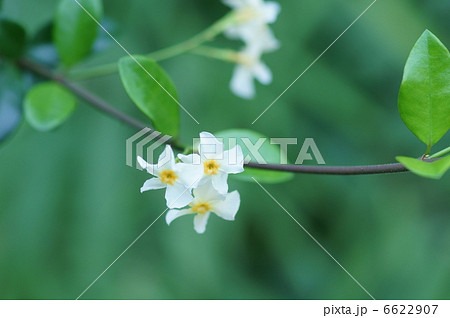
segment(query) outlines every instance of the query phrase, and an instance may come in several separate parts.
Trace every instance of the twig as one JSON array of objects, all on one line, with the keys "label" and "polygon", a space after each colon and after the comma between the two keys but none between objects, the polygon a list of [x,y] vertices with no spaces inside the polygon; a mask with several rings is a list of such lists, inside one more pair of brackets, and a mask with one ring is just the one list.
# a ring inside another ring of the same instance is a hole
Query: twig
[{"label": "twig", "polygon": [[146,127],[146,125],[123,113],[96,96],[75,83],[69,81],[59,74],[53,72],[49,69],[27,59],[21,59],[16,63],[23,69],[28,70],[39,76],[59,83],[93,107],[112,116],[129,125],[140,130]]},{"label": "twig", "polygon": [[286,164],[261,164],[249,162],[245,165],[248,167],[269,170],[292,172],[296,173],[311,174],[341,175],[357,175],[380,174],[395,173],[408,171],[402,164],[398,163],[375,165],[353,166],[321,166],[319,165],[313,166]]},{"label": "twig", "polygon": [[[288,164],[262,164],[250,162],[245,164],[246,167],[259,169],[279,171],[308,174],[347,175],[357,175],[382,174],[404,172],[408,171],[402,164],[396,163],[376,165],[356,166],[325,166],[321,165],[313,166],[296,165]],[[35,63],[27,59],[21,59],[16,63],[23,69],[28,70],[44,78],[58,82],[93,107],[139,130],[147,127],[146,125],[123,113],[98,97],[94,95],[82,87],[68,80],[61,75],[53,72],[49,69],[41,65]],[[184,147],[174,142],[173,138],[166,142],[179,150],[184,150]],[[427,161],[436,160],[432,159]]]}]

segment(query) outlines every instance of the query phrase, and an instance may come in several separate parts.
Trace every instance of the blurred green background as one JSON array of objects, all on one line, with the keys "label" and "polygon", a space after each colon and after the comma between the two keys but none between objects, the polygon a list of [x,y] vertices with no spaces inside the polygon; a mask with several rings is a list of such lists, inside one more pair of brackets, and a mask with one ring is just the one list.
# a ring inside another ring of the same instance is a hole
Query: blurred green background
[{"label": "blurred green background", "polygon": [[[292,0],[280,1],[283,10],[273,28],[282,45],[279,51],[263,56],[275,76],[270,86],[257,85],[257,97],[249,102],[233,96],[228,89],[233,65],[188,54],[161,63],[176,83],[182,104],[201,122],[199,127],[182,111],[182,139],[187,143],[201,131],[217,131],[230,128],[251,128],[271,137],[314,138],[326,162],[331,165],[393,163],[395,155],[419,156],[426,149],[404,126],[397,112],[396,101],[404,64],[411,48],[422,32],[428,28],[450,47],[450,1],[445,0],[380,0],[252,127],[252,121],[370,4],[371,0]],[[165,209],[163,191],[138,192],[147,177],[145,173],[125,165],[125,140],[137,131],[80,103],[73,117],[58,130],[48,133],[38,133],[25,123],[0,147],[0,299],[74,299]],[[230,189],[240,190],[242,201],[235,223],[212,217],[204,235],[194,233],[191,217],[181,218],[168,227],[162,217],[82,298],[95,299],[368,299],[367,295],[255,184],[231,180]],[[330,252],[376,299],[448,299],[450,295],[450,243],[449,174],[439,181],[423,179],[411,174],[364,176],[331,176],[297,175],[290,182],[265,186]],[[131,53],[145,53],[182,41],[205,28],[229,11],[220,1],[146,0],[107,0],[105,4],[105,13],[112,32]],[[4,14],[23,22],[30,36],[52,18],[57,0],[4,0]],[[126,95],[117,75],[80,83],[131,116],[145,120]],[[80,68],[117,60],[124,53],[112,43],[109,49],[90,58]],[[239,47],[241,43],[220,37],[215,44],[222,47]],[[448,133],[434,148],[438,150],[450,144]],[[301,145],[291,148],[290,159],[294,161]]]}]

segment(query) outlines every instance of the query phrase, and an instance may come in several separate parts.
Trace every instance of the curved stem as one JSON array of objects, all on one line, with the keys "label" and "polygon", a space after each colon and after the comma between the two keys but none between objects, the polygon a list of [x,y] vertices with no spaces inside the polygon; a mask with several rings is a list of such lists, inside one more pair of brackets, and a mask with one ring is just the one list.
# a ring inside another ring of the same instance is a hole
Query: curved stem
[{"label": "curved stem", "polygon": [[448,154],[450,154],[450,147],[448,147],[436,153],[429,156],[428,158],[430,158],[430,159],[442,157]]},{"label": "curved stem", "polygon": [[249,162],[245,165],[248,167],[260,169],[290,172],[308,174],[344,175],[357,175],[380,174],[395,173],[408,171],[402,164],[396,163],[375,165],[353,166],[310,166],[286,164],[261,164]]},{"label": "curved stem", "polygon": [[[134,128],[142,129],[148,126],[128,116],[96,96],[86,90],[82,87],[75,84],[58,74],[53,72],[45,67],[26,59],[17,60],[17,65],[23,69],[30,71],[43,78],[58,82],[80,98],[84,100],[90,105],[108,115],[118,119]],[[402,164],[398,163],[377,165],[357,166],[324,166],[320,165],[316,166],[289,165],[283,164],[261,164],[250,162],[245,164],[246,167],[251,168],[299,173],[312,174],[348,175],[383,174],[387,173],[406,172],[407,170]],[[189,148],[180,144],[172,138],[165,143],[171,144],[176,150],[184,151]],[[450,152],[449,147],[440,152]],[[426,159],[426,161],[433,161],[439,159]]]},{"label": "curved stem", "polygon": [[426,151],[424,155],[424,157],[426,157],[430,154],[431,148],[431,144],[428,144],[427,147]]},{"label": "curved stem", "polygon": [[[237,18],[235,12],[231,12],[229,13],[206,29],[189,39],[169,47],[158,50],[148,54],[146,56],[156,61],[160,61],[174,57],[194,49],[204,43],[212,40],[221,33]],[[70,78],[76,80],[80,80],[109,75],[116,73],[118,69],[117,63],[109,63],[82,70],[74,70],[69,73]]]},{"label": "curved stem", "polygon": [[[52,80],[61,84],[78,97],[94,108],[114,118],[118,119],[124,123],[132,127],[140,130],[149,126],[138,121],[122,112],[80,86],[68,80],[59,74],[53,72],[49,69],[26,59],[21,59],[17,61],[18,66],[48,80]],[[168,142],[175,148],[179,150],[184,150],[185,147],[177,143],[173,137]]]},{"label": "curved stem", "polygon": [[195,48],[190,51],[190,53],[215,59],[231,63],[238,63],[240,55],[239,52],[229,49],[224,49],[207,46],[202,45]]}]

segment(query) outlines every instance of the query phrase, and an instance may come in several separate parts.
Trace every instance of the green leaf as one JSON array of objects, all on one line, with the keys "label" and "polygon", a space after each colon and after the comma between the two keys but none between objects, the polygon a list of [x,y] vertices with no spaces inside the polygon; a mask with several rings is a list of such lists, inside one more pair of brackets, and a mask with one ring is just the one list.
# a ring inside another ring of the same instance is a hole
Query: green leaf
[{"label": "green leaf", "polygon": [[9,65],[0,62],[0,141],[2,141],[8,137],[17,127],[21,123],[22,115],[22,103],[24,91],[22,74],[15,68]]},{"label": "green leaf", "polygon": [[[119,62],[119,71],[122,82],[127,93],[132,100],[142,112],[152,120],[154,128],[165,134],[177,136],[179,128],[179,106],[175,100],[178,100],[177,93],[174,85],[169,77],[157,63],[151,59],[144,56],[133,56],[139,63],[128,57],[121,58]],[[146,70],[145,72],[142,67]]]},{"label": "green leaf", "polygon": [[10,20],[0,16],[0,55],[9,58],[16,58],[20,57],[23,53],[25,48],[26,42],[26,32],[22,26]]},{"label": "green leaf", "polygon": [[73,94],[59,84],[51,82],[45,82],[34,86],[27,94],[25,98],[24,105],[25,117],[29,124],[36,129],[42,131],[52,130],[62,124],[73,112],[76,106],[76,100]]},{"label": "green leaf", "polygon": [[[281,158],[286,158],[286,154],[280,152],[280,148],[278,145],[270,144],[270,139],[259,133],[244,129],[229,129],[231,130],[226,130],[215,133],[215,136],[223,139],[225,146],[232,144],[234,139],[237,144],[241,146],[243,153],[245,159],[248,154],[251,160],[255,162],[257,158],[252,154],[248,146],[244,143],[243,139],[248,137],[248,141],[254,146],[260,138],[265,138],[266,140],[258,150],[258,152],[267,163],[280,163]],[[252,178],[253,176],[258,182],[265,183],[280,183],[292,179],[294,173],[276,171],[264,170],[246,167],[243,173],[234,175],[237,179],[254,182]]]},{"label": "green leaf", "polygon": [[396,156],[396,160],[403,164],[407,169],[416,174],[423,177],[436,179],[440,179],[449,168],[450,170],[450,156],[447,156],[440,159],[432,162],[428,162],[413,158],[400,156]]},{"label": "green leaf", "polygon": [[450,54],[446,47],[430,31],[426,30],[419,39],[413,48],[407,61],[400,90],[398,103],[400,116],[408,128],[423,142],[427,145],[427,154],[431,148],[450,128]]},{"label": "green leaf", "polygon": [[68,67],[72,66],[80,61],[90,53],[98,31],[98,26],[94,19],[99,21],[103,14],[103,6],[101,0],[78,0],[79,4],[72,0],[61,0],[58,7],[54,21],[53,38],[63,64]]},{"label": "green leaf", "polygon": [[53,31],[53,22],[46,24],[38,30],[30,41],[29,48],[27,51],[27,56],[33,60],[41,64],[45,64],[51,68],[57,67],[60,61],[56,48],[53,43],[52,37]]}]

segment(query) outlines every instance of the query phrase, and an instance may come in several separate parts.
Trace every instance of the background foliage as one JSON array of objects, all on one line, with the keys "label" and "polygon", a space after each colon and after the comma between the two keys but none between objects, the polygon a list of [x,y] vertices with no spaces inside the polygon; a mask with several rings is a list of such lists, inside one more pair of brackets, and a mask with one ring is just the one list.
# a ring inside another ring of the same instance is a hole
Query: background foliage
[{"label": "background foliage", "polygon": [[[397,97],[404,64],[413,45],[426,27],[450,47],[449,20],[450,0],[378,1],[371,10],[252,127],[250,123],[288,86],[295,77],[368,6],[369,1],[343,0],[281,1],[282,12],[273,28],[282,45],[281,49],[264,57],[274,74],[274,83],[267,87],[257,86],[257,99],[250,102],[236,98],[228,90],[232,67],[228,64],[192,55],[181,56],[161,63],[176,85],[181,102],[201,122],[200,127],[182,112],[180,138],[187,143],[201,131],[219,131],[233,127],[254,129],[270,137],[314,137],[327,164],[368,164],[394,161],[396,155],[418,156],[424,152],[424,146],[402,123],[397,111]],[[161,192],[156,191],[139,194],[139,188],[148,175],[125,165],[125,142],[135,131],[81,104],[70,120],[57,130],[49,133],[38,133],[25,123],[0,147],[0,299],[76,298],[165,207]],[[235,180],[229,186],[241,192],[242,203],[236,222],[224,222],[212,217],[205,235],[194,233],[190,218],[177,220],[169,228],[161,219],[85,294],[85,298],[105,299],[218,298],[293,298],[297,299],[368,298],[349,277],[256,185]],[[287,183],[266,187],[376,298],[447,298],[450,293],[450,222],[448,192],[450,181],[447,175],[438,182],[408,174],[370,176],[320,176],[298,175]],[[203,0],[129,1],[108,0],[104,6],[106,26],[131,53],[145,53],[179,42],[202,30],[229,10],[218,1]],[[52,19],[58,1],[4,0],[4,13],[25,25],[29,38]],[[100,80],[89,80],[81,83],[127,113],[145,121],[122,87],[116,74]],[[102,40],[96,46],[110,45],[109,49],[92,57],[79,68],[117,60],[124,54],[119,47]],[[448,134],[435,147],[436,151],[449,145]],[[236,42],[220,39],[223,47],[236,46]],[[290,153],[290,159],[295,161],[300,145]]]}]

